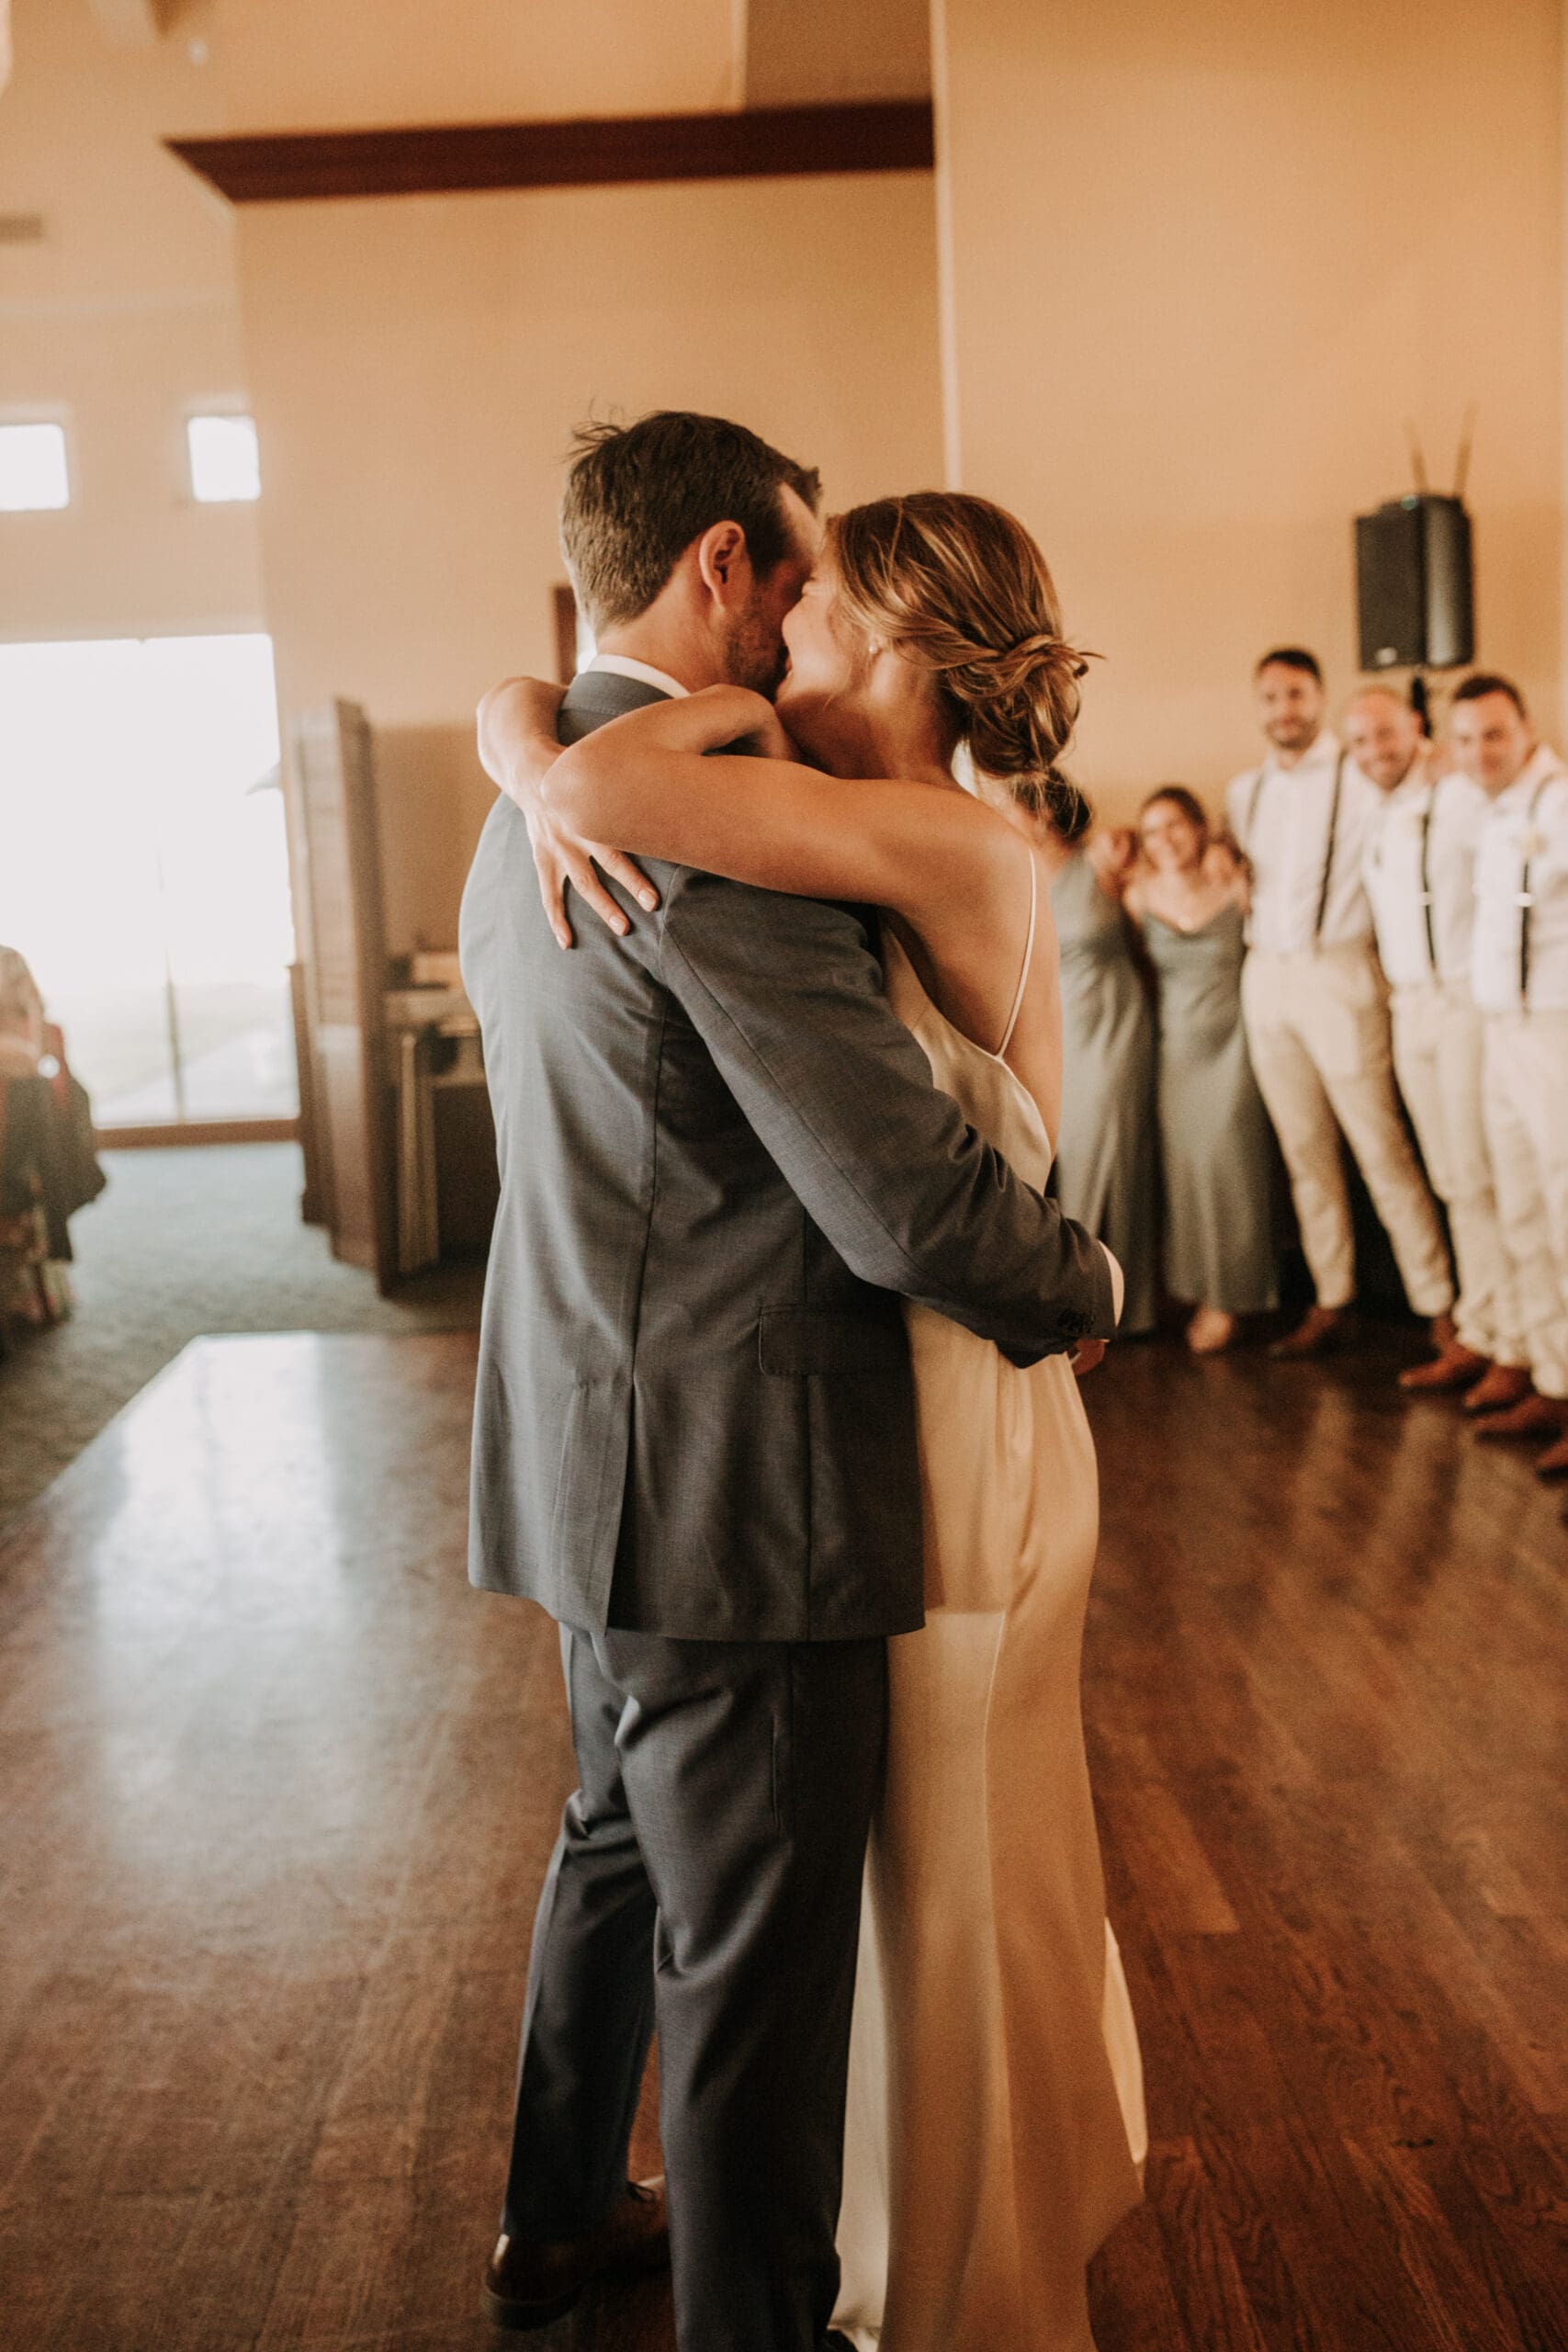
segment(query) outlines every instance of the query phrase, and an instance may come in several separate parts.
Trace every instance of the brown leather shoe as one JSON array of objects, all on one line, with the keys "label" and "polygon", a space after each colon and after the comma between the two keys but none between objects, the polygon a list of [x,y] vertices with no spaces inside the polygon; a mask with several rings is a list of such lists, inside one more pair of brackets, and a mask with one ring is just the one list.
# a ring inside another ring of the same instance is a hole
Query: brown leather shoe
[{"label": "brown leather shoe", "polygon": [[1489,1414],[1477,1422],[1474,1434],[1480,1440],[1505,1441],[1543,1437],[1555,1440],[1568,1430],[1568,1406],[1532,1393],[1508,1409]]},{"label": "brown leather shoe", "polygon": [[597,2229],[563,2241],[528,2241],[502,2234],[488,2267],[481,2290],[481,2308],[494,2325],[516,2333],[546,2327],[572,2309],[592,2279],[607,2277],[637,2277],[665,2267],[670,2257],[664,2183],[661,2177],[642,2184],[628,2184],[626,2195],[608,2220]]},{"label": "brown leather shoe", "polygon": [[1568,1429],[1534,1464],[1536,1476],[1544,1479],[1568,1478]]},{"label": "brown leather shoe", "polygon": [[1494,1363],[1476,1385],[1464,1396],[1461,1409],[1468,1415],[1490,1413],[1506,1410],[1529,1398],[1533,1393],[1531,1375],[1527,1368]]},{"label": "brown leather shoe", "polygon": [[1398,1385],[1403,1391],[1420,1393],[1452,1393],[1473,1387],[1491,1369],[1490,1360],[1455,1340],[1427,1363],[1406,1368],[1398,1374]]},{"label": "brown leather shoe", "polygon": [[1428,1336],[1432,1349],[1440,1355],[1458,1344],[1457,1329],[1451,1311],[1445,1311],[1428,1318]]},{"label": "brown leather shoe", "polygon": [[1294,1330],[1273,1343],[1269,1351],[1272,1358],[1284,1361],[1307,1359],[1325,1355],[1340,1347],[1348,1334],[1348,1309],[1313,1306]]}]

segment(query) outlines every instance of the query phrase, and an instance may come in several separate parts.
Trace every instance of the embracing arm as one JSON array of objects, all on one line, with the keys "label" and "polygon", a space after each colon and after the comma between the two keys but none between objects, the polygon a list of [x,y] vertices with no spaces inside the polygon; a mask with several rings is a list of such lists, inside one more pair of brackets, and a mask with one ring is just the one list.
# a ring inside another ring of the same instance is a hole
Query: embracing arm
[{"label": "embracing arm", "polygon": [[[538,787],[544,803],[566,826],[596,839],[613,839],[629,850],[793,895],[844,899],[895,908],[921,929],[924,910],[953,910],[955,899],[986,899],[998,879],[1016,896],[1018,840],[1002,817],[965,794],[894,779],[844,782],[798,762],[770,704],[743,688],[719,687],[632,712],[594,731],[557,760]],[[738,756],[725,748],[742,741],[756,744],[766,756]]]},{"label": "embracing arm", "polygon": [[543,902],[558,944],[568,949],[574,942],[565,902],[568,884],[617,935],[626,935],[627,921],[595,868],[617,881],[649,912],[658,906],[658,893],[639,868],[618,849],[572,834],[541,805],[536,785],[561,752],[557,729],[564,689],[525,676],[506,681],[485,694],[477,711],[478,751],[485,773],[521,808],[525,819]]},{"label": "embracing arm", "polygon": [[840,906],[740,888],[710,874],[684,871],[672,883],[661,925],[660,973],[697,1029],[737,1102],[803,1205],[848,1265],[868,1282],[919,1301],[989,1340],[1019,1363],[1114,1334],[1116,1317],[1111,1263],[1099,1243],[1018,1177],[934,1085],[926,1058],[884,1001],[881,972],[858,921]]},{"label": "embracing arm", "polygon": [[[761,888],[804,896],[855,900],[895,908],[924,934],[935,927],[962,937],[1018,901],[1017,837],[1001,816],[962,792],[897,780],[843,783],[798,762],[771,705],[747,689],[722,686],[647,706],[601,726],[563,752],[553,736],[558,693],[538,682],[514,679],[487,696],[479,714],[480,752],[490,775],[528,812],[566,836],[695,867]],[[767,756],[739,756],[726,748],[745,741]]]}]

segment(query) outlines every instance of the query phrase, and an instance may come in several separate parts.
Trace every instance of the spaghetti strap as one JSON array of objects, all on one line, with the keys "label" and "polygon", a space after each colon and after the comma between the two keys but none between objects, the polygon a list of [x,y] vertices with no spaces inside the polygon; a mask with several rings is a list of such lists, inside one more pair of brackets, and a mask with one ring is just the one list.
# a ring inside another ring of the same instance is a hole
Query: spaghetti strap
[{"label": "spaghetti strap", "polygon": [[1012,1037],[1022,1004],[1031,967],[1036,931],[1038,899],[1038,867],[1034,854],[1031,850],[1028,854],[1031,880],[1031,909],[1022,965],[1005,1032],[995,1057],[998,1060],[1004,1057]]}]

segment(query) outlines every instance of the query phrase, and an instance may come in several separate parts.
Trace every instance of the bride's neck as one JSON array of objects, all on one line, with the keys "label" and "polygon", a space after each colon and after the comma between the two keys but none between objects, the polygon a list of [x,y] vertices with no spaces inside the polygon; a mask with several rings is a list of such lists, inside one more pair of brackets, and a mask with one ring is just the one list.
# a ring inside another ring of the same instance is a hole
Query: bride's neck
[{"label": "bride's neck", "polygon": [[923,712],[902,716],[894,711],[840,711],[829,762],[832,772],[845,779],[878,777],[920,782],[949,789],[960,789],[939,730]]}]

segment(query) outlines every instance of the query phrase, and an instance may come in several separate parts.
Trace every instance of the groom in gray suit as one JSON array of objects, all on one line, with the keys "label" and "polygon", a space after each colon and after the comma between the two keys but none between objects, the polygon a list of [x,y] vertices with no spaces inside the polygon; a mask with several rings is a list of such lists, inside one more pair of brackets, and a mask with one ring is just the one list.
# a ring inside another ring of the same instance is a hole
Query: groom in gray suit
[{"label": "groom in gray suit", "polygon": [[[921,1540],[912,1385],[900,1301],[914,1297],[990,1339],[1018,1363],[1113,1331],[1112,1273],[1101,1248],[1017,1179],[963,1119],[883,999],[874,920],[865,910],[761,892],[687,869],[651,865],[656,910],[616,886],[624,930],[580,921],[573,952],[560,953],[539,897],[529,820],[504,797],[489,816],[463,899],[462,970],[481,1023],[502,1185],[485,1294],[474,1438],[471,1577],[482,1588],[534,1598],[558,1621],[581,1786],[569,1802],[535,1922],[503,2233],[485,2280],[486,2309],[504,2327],[540,2326],[571,2307],[589,2278],[652,2267],[666,2251],[662,2190],[626,2182],[626,2151],[651,2031],[660,2035],[670,2256],[681,2352],[819,2352],[833,2310],[847,2055],[863,1855],[886,1744],[886,1638],[922,1623]],[[563,546],[601,651],[564,702],[565,742],[641,704],[727,680],[773,692],[784,668],[780,624],[815,559],[818,479],[734,424],[669,413],[582,436],[563,502]]]}]

